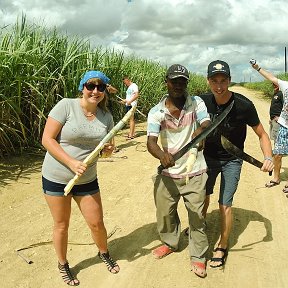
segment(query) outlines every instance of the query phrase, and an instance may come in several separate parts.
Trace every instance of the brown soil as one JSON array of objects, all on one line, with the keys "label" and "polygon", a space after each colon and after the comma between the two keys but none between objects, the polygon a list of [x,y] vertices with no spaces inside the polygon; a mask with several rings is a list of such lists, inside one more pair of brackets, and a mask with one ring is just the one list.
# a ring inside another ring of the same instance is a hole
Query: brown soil
[{"label": "brown soil", "polygon": [[[129,141],[125,140],[126,129],[116,137],[116,143],[121,150],[110,159],[101,160],[98,167],[99,179],[104,209],[104,216],[108,233],[112,234],[109,240],[109,250],[121,267],[120,274],[111,275],[96,256],[97,249],[92,243],[89,231],[77,207],[73,203],[69,240],[69,260],[83,287],[151,288],[194,287],[239,287],[243,288],[288,287],[287,243],[288,231],[285,223],[288,218],[288,200],[283,193],[284,180],[288,179],[287,158],[283,158],[282,183],[278,186],[268,189],[263,186],[272,177],[249,164],[244,164],[238,190],[233,204],[234,225],[231,237],[229,254],[225,269],[216,269],[208,268],[208,278],[200,279],[190,271],[189,258],[187,248],[187,238],[183,235],[181,239],[180,252],[172,254],[161,260],[155,260],[151,255],[151,250],[160,244],[156,229],[151,176],[155,173],[159,162],[146,151],[146,123],[138,123],[137,128],[138,137]],[[57,270],[57,261],[51,241],[52,221],[49,211],[41,191],[41,164],[44,154],[28,154],[23,157],[11,158],[0,162],[0,193],[1,209],[0,228],[0,271],[1,287],[9,288],[22,287],[68,287],[62,281]],[[207,218],[210,246],[209,257],[219,235],[219,217],[217,207],[217,198],[216,194],[212,199]],[[269,102],[261,99],[260,94],[238,87],[232,89],[243,93],[255,103],[264,127],[268,132],[268,120]],[[245,149],[248,153],[261,160],[262,156],[257,137],[249,127]],[[181,201],[179,209],[183,230],[187,225],[187,214]],[[29,264],[22,259],[20,255],[33,262]],[[16,249],[27,248],[17,255]]]}]

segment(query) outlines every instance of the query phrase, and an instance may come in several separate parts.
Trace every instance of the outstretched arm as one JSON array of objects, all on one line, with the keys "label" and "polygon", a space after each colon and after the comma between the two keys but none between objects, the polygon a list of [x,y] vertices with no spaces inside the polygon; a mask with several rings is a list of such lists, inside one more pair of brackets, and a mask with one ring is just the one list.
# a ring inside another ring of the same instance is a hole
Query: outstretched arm
[{"label": "outstretched arm", "polygon": [[263,77],[272,82],[276,85],[278,86],[278,78],[274,76],[271,72],[266,71],[266,70],[259,66],[259,64],[255,63],[256,64],[251,64],[252,67],[260,73]]}]

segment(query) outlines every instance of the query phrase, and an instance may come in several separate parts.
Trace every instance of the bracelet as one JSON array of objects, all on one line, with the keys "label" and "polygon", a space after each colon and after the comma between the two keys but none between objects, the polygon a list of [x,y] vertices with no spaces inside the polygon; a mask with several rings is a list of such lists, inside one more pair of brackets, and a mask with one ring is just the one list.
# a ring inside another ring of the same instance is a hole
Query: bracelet
[{"label": "bracelet", "polygon": [[258,73],[261,69],[261,67],[260,67],[257,69]]},{"label": "bracelet", "polygon": [[270,157],[265,157],[264,160],[268,160],[272,162],[273,162],[273,159]]}]

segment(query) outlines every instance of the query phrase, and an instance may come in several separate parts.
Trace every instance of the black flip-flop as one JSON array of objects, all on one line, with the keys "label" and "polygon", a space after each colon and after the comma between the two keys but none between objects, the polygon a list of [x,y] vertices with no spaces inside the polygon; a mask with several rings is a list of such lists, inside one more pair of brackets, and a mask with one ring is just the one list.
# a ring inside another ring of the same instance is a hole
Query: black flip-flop
[{"label": "black flip-flop", "polygon": [[269,182],[265,184],[265,187],[270,188],[276,186],[280,184],[281,183],[273,180],[270,180]]}]

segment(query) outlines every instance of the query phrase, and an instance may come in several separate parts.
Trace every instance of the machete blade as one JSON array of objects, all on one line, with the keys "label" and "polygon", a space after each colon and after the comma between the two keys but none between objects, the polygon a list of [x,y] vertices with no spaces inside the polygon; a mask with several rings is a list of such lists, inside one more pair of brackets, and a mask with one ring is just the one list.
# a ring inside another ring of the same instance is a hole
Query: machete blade
[{"label": "machete blade", "polygon": [[[196,147],[196,145],[207,137],[216,127],[220,125],[220,123],[224,120],[231,110],[233,106],[234,102],[234,99],[225,109],[215,120],[212,124],[205,129],[198,135],[194,138],[187,144],[181,149],[172,156],[175,161],[179,159],[190,149]],[[164,168],[161,164],[158,168],[158,174],[162,174],[161,173]]]},{"label": "machete blade", "polygon": [[[221,136],[221,143],[224,149],[229,153],[235,156],[240,159],[241,159],[259,168],[263,167],[263,163],[246,153],[240,149],[232,143],[225,137],[222,134]],[[271,170],[269,173],[270,177],[272,174]]]}]

